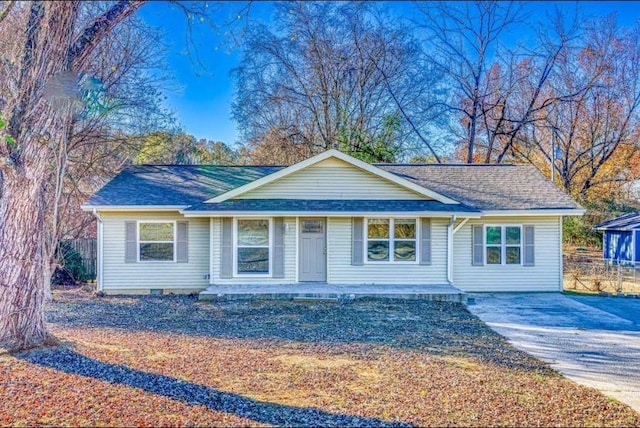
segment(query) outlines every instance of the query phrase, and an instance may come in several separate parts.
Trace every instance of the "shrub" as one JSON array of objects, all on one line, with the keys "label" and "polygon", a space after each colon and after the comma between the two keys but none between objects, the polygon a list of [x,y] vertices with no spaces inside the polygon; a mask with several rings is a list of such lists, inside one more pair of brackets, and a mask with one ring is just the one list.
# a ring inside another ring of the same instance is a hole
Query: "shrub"
[{"label": "shrub", "polygon": [[52,284],[57,285],[73,285],[79,283],[84,283],[91,278],[84,268],[82,256],[75,250],[73,248],[69,242],[61,241],[56,252],[56,258],[59,265],[56,269],[52,277]]}]

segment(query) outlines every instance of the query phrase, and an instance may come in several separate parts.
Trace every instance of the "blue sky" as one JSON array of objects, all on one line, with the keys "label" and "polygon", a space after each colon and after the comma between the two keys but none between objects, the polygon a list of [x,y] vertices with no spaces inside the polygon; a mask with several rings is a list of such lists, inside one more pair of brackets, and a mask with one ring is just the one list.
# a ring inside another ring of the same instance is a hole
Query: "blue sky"
[{"label": "blue sky", "polygon": [[[187,19],[167,2],[149,2],[140,11],[140,17],[149,24],[158,28],[163,32],[168,51],[167,62],[178,88],[165,91],[167,107],[174,111],[179,122],[185,132],[199,138],[205,138],[232,144],[238,140],[238,131],[231,117],[231,106],[234,88],[230,73],[232,69],[238,65],[241,51],[224,33],[232,28],[238,30],[244,22],[237,19],[238,11],[242,5],[235,3],[227,3],[209,14],[217,28],[196,19],[191,34],[192,48],[187,43]],[[640,17],[640,2],[581,2],[581,11],[588,16],[601,16],[617,11],[619,25],[630,26]],[[545,12],[558,5],[562,8],[574,8],[576,3],[529,2],[524,5],[531,17],[521,30],[516,30],[514,36],[525,37],[530,34],[532,26],[545,18]],[[262,20],[268,22],[272,11],[272,2],[255,2],[251,4],[250,20]],[[410,16],[413,7],[409,2],[386,2],[391,11],[402,16]],[[221,25],[228,22],[236,22],[233,27]]]}]

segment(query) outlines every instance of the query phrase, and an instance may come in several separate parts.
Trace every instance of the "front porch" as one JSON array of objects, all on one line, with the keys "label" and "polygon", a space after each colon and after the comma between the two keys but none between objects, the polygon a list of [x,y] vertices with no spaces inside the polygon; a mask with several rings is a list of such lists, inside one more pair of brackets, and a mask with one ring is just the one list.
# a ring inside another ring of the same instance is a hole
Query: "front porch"
[{"label": "front porch", "polygon": [[199,300],[269,299],[294,300],[348,300],[368,298],[417,299],[421,300],[466,303],[467,297],[465,292],[451,285],[343,285],[319,283],[299,283],[297,284],[250,284],[212,285],[199,294]]}]

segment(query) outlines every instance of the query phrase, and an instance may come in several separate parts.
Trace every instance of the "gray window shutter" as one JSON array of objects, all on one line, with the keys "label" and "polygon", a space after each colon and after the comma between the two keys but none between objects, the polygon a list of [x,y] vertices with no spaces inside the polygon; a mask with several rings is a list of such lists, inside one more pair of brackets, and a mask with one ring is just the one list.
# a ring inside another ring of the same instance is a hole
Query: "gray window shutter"
[{"label": "gray window shutter", "polygon": [[177,236],[176,261],[179,263],[188,263],[188,221],[177,221]]},{"label": "gray window shutter", "polygon": [[363,245],[363,217],[352,217],[352,265],[357,266],[363,265],[364,252]]},{"label": "gray window shutter", "polygon": [[524,232],[523,251],[523,266],[534,266],[535,264],[534,234],[534,225],[524,225],[523,228]]},{"label": "gray window shutter", "polygon": [[473,225],[472,228],[472,265],[484,265],[484,258],[483,227],[482,225]]},{"label": "gray window shutter", "polygon": [[421,227],[420,250],[420,265],[431,265],[431,218],[421,218]]},{"label": "gray window shutter", "polygon": [[232,226],[233,218],[222,218],[221,241],[221,257],[220,278],[231,278],[233,271],[233,245]]},{"label": "gray window shutter", "polygon": [[284,219],[281,217],[274,218],[274,219],[273,256],[272,264],[273,270],[272,278],[284,278],[284,230],[285,232]]},{"label": "gray window shutter", "polygon": [[125,221],[125,263],[137,263],[137,226],[135,221]]}]

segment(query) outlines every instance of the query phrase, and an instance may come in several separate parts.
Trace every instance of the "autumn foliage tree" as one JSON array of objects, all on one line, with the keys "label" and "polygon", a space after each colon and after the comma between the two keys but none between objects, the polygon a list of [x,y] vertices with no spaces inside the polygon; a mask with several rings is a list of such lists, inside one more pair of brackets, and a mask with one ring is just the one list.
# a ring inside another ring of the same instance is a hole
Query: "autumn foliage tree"
[{"label": "autumn foliage tree", "polygon": [[[564,55],[545,88],[545,97],[553,100],[540,113],[537,121],[520,136],[523,148],[522,153],[543,171],[549,171],[552,164],[559,184],[574,196],[585,201],[615,197],[628,182],[640,178],[632,165],[637,161],[639,150],[640,122],[640,35],[638,27],[627,30],[619,29],[613,15],[589,23],[585,33],[584,43]],[[552,146],[558,149],[560,156],[552,161]],[[556,94],[572,94],[560,97]]]}]

